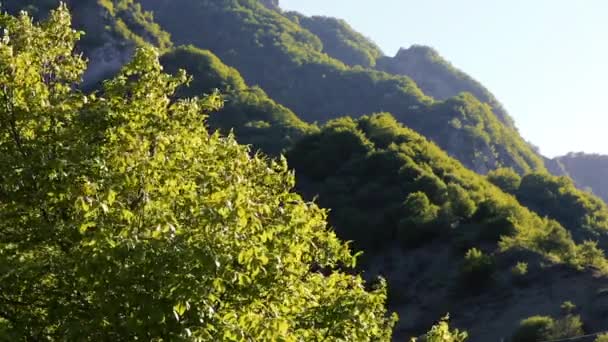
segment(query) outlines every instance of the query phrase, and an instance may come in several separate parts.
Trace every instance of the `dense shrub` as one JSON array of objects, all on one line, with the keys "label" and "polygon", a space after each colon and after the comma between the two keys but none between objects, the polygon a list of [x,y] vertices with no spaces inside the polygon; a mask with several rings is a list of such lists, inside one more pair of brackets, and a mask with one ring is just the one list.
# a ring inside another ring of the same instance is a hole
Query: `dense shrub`
[{"label": "dense shrub", "polygon": [[582,321],[578,315],[569,314],[557,320],[548,316],[535,316],[522,320],[519,327],[513,336],[512,341],[515,342],[536,342],[563,339],[580,336],[584,334]]},{"label": "dense shrub", "polygon": [[472,248],[466,252],[461,268],[461,275],[465,284],[471,288],[476,289],[489,283],[495,270],[495,264],[492,257],[484,254],[482,251],[476,248]]},{"label": "dense shrub", "polygon": [[521,321],[519,327],[512,337],[512,342],[537,342],[551,339],[552,331],[556,321],[552,318],[547,316],[533,316]]}]

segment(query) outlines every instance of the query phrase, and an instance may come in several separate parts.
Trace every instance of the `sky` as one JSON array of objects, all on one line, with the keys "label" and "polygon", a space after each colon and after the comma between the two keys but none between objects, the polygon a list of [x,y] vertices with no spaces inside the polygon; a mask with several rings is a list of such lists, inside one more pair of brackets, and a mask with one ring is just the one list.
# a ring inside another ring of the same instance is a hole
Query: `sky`
[{"label": "sky", "polygon": [[608,0],[373,0],[280,0],[283,10],[295,10],[307,15],[324,15],[345,19],[352,27],[377,43],[387,55],[393,56],[399,48],[417,44],[432,46],[447,60],[485,85],[499,100],[514,118],[522,136],[538,147],[544,155],[552,157],[570,152],[581,152],[608,154],[608,106],[603,102],[608,99]]}]

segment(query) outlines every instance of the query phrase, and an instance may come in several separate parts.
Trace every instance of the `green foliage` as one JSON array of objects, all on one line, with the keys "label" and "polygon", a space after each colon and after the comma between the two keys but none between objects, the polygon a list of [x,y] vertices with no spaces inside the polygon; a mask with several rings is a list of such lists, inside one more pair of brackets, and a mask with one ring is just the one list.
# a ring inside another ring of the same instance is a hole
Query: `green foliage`
[{"label": "green foliage", "polygon": [[538,342],[552,339],[551,338],[551,331],[555,324],[555,320],[553,318],[546,316],[532,316],[521,321],[519,327],[512,337],[512,342]]},{"label": "green foliage", "polygon": [[[410,127],[424,134],[448,151],[467,166],[480,173],[486,173],[493,169],[503,166],[511,167],[520,173],[524,173],[544,169],[543,161],[528,143],[513,129],[503,124],[493,113],[490,106],[481,102],[469,93],[463,93],[441,102],[436,102],[424,110],[421,116],[404,121]],[[458,146],[457,150],[452,150],[449,146]]]},{"label": "green foliage", "polygon": [[597,335],[597,338],[593,341],[596,342],[608,342],[608,333],[605,333]]},{"label": "green foliage", "polygon": [[575,304],[570,301],[565,301],[560,307],[565,314],[572,314],[576,309],[577,308]]},{"label": "green foliage", "polygon": [[513,336],[512,341],[515,342],[536,342],[554,340],[565,339],[584,335],[584,332],[582,328],[582,322],[580,316],[568,314],[564,317],[556,320],[554,318],[547,316],[535,316],[522,320],[519,327]]},{"label": "green foliage", "polygon": [[575,153],[571,153],[564,156],[556,158],[554,161],[564,168],[563,169],[575,182],[580,189],[591,189],[594,194],[601,198],[608,203],[608,188],[605,177],[608,172],[608,156],[596,154]]},{"label": "green foliage", "polygon": [[288,154],[289,163],[297,170],[299,190],[306,194],[317,195],[320,204],[331,209],[330,218],[340,236],[348,240],[353,240],[356,246],[370,251],[383,249],[398,240],[404,247],[420,247],[422,243],[438,238],[454,240],[456,246],[466,249],[488,242],[498,244],[497,252],[513,249],[527,249],[541,254],[555,262],[563,262],[578,267],[593,265],[603,270],[608,269],[602,253],[591,243],[575,244],[568,232],[556,222],[541,218],[520,205],[513,196],[507,195],[491,184],[483,177],[472,172],[415,132],[401,125],[388,113],[365,116],[359,119],[346,118],[330,121],[319,132],[308,136],[296,144]]},{"label": "green foliage", "polygon": [[551,338],[554,339],[559,339],[575,337],[579,336],[584,335],[583,326],[580,316],[576,315],[569,314],[564,317],[556,320],[552,333]]},{"label": "green foliage", "polygon": [[409,76],[415,81],[426,94],[440,100],[444,100],[457,95],[463,92],[467,92],[472,94],[481,101],[490,105],[498,118],[510,128],[514,128],[514,122],[503,107],[490,91],[481,84],[443,58],[437,51],[430,47],[419,45],[414,45],[407,49],[400,49],[395,57],[383,57],[378,60],[377,68],[391,73]]},{"label": "green foliage", "polygon": [[471,248],[466,253],[462,265],[461,271],[463,279],[469,287],[477,288],[486,284],[490,281],[495,269],[494,259],[490,255],[485,255],[482,251],[476,248]]},{"label": "green foliage", "polygon": [[487,179],[492,183],[497,186],[506,193],[515,194],[521,185],[521,181],[522,177],[516,172],[510,168],[500,168],[495,170],[491,171],[487,174]]},{"label": "green foliage", "polygon": [[432,327],[430,331],[423,336],[419,338],[412,338],[409,342],[465,342],[469,336],[466,332],[455,329],[451,330],[449,326],[449,316],[447,316],[437,324]]},{"label": "green foliage", "polygon": [[[142,1],[145,7],[155,12],[156,18],[171,34],[176,44],[191,44],[211,51],[227,64],[236,67],[248,82],[260,85],[273,99],[298,113],[303,120],[325,122],[337,117],[348,115],[356,117],[382,111],[392,112],[397,119],[435,142],[470,168],[483,173],[504,165],[513,167],[521,172],[544,169],[542,160],[520,136],[516,130],[503,124],[492,111],[490,106],[477,100],[471,95],[458,96],[447,101],[437,102],[424,94],[410,78],[369,69],[360,66],[350,67],[324,53],[325,49],[337,48],[342,52],[344,44],[352,45],[357,54],[377,54],[365,39],[353,33],[345,26],[330,19],[311,19],[268,9],[256,0],[175,0],[171,1]],[[321,39],[301,25],[315,28]],[[338,47],[332,44],[332,39],[341,43]]]},{"label": "green foliage", "polygon": [[558,177],[542,173],[532,173],[523,177],[520,186],[515,193],[520,202],[540,214],[556,220],[571,231],[577,241],[599,239],[601,248],[607,248],[607,241],[601,238],[608,230],[608,206],[600,199],[588,193],[577,189],[572,181],[566,177]]},{"label": "green foliage", "polygon": [[317,36],[322,41],[323,47],[322,51],[332,57],[348,65],[353,66],[358,65],[366,67],[374,67],[377,59],[383,55],[379,47],[369,39],[354,30],[348,23],[343,20],[329,17],[319,16],[308,17],[296,12],[289,12],[285,14],[294,21]]},{"label": "green foliage", "polygon": [[133,0],[98,0],[97,2],[101,7],[106,9],[115,21],[111,27],[113,33],[119,37],[128,41],[132,41],[141,46],[149,42],[160,49],[170,48],[171,44],[169,33],[162,30],[158,24],[154,22],[151,12],[146,12],[142,9],[141,5]]},{"label": "green foliage", "polygon": [[218,89],[225,94],[225,105],[221,110],[211,113],[209,123],[212,130],[219,130],[225,133],[232,131],[236,134],[238,141],[243,144],[250,144],[268,154],[277,155],[305,135],[317,130],[314,126],[302,122],[293,112],[269,98],[263,90],[257,87],[248,87],[238,71],[222,63],[215,55],[208,51],[198,49],[192,46],[175,48],[163,55],[161,61],[168,72],[175,73],[182,68],[193,76],[188,86],[178,89],[179,97],[190,97],[209,94]]},{"label": "green foliage", "polygon": [[436,205],[432,204],[424,192],[417,191],[408,195],[403,205],[403,218],[399,223],[397,230],[397,236],[405,245],[414,246],[419,245],[422,239],[428,239],[436,236],[434,224],[437,220],[440,208]]},{"label": "green foliage", "polygon": [[97,94],[82,94],[76,86],[85,68],[84,60],[72,51],[79,34],[70,28],[70,15],[63,5],[42,26],[34,25],[27,16],[0,15],[0,26],[6,29],[0,41],[0,123],[0,275],[0,330],[2,339],[21,340],[197,340],[202,341],[389,340],[394,319],[385,315],[386,288],[383,282],[369,291],[361,278],[348,270],[355,261],[348,248],[327,228],[325,212],[292,192],[294,179],[284,160],[270,161],[237,144],[233,137],[209,134],[203,116],[223,103],[217,93],[203,98],[176,100],[173,92],[188,79],[183,72],[173,77],[163,73],[156,50],[139,48],[132,61]]},{"label": "green foliage", "polygon": [[528,264],[525,262],[519,262],[514,266],[512,267],[511,272],[514,277],[520,278],[526,276],[528,273]]},{"label": "green foliage", "polygon": [[[104,44],[119,40],[118,47],[129,42],[141,46],[149,43],[161,49],[165,49],[171,46],[170,36],[155,23],[150,13],[143,10],[140,4],[133,0],[66,0],[65,2],[74,13],[78,20],[75,21],[75,26],[86,33],[79,45],[89,55],[95,48],[101,48]],[[48,16],[49,11],[57,7],[61,1],[57,0],[4,0],[1,5],[10,13],[17,14],[21,9],[30,12],[38,19]]]},{"label": "green foliage", "polygon": [[161,56],[161,61],[167,72],[174,73],[181,69],[186,70],[193,78],[187,87],[180,89],[179,96],[188,97],[193,97],[211,93],[216,89],[226,92],[231,90],[238,91],[246,90],[247,86],[240,74],[237,70],[226,65],[210,51],[202,50],[190,45],[191,46],[181,46],[171,50]]}]

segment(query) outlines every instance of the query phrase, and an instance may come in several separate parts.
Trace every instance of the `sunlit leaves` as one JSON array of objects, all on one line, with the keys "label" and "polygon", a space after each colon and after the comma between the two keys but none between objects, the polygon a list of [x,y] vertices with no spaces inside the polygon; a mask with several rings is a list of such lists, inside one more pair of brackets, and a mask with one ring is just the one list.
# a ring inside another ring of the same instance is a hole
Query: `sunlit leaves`
[{"label": "sunlit leaves", "polygon": [[3,25],[12,29],[1,47],[0,78],[4,81],[0,133],[0,265],[0,334],[35,340],[247,340],[251,341],[346,340],[389,340],[394,319],[385,315],[386,288],[383,283],[369,292],[360,277],[342,272],[354,264],[349,248],[327,228],[325,211],[293,194],[294,176],[283,159],[272,161],[237,144],[233,136],[210,135],[203,121],[209,111],[219,108],[223,102],[219,94],[175,101],[174,90],[188,79],[182,72],[173,77],[163,73],[155,49],[139,49],[130,63],[97,94],[82,95],[75,86],[85,65],[71,50],[77,36],[69,27],[69,15],[63,6],[42,26],[34,25],[29,18],[1,17]]}]

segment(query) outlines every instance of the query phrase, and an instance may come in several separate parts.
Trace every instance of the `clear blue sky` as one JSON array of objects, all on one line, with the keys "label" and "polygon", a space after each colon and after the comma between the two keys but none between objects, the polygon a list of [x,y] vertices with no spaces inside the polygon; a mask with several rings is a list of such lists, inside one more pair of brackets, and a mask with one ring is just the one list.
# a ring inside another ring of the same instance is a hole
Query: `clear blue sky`
[{"label": "clear blue sky", "polygon": [[373,0],[281,0],[281,7],[286,10],[295,10],[308,15],[326,15],[345,19],[357,30],[375,41],[387,55],[394,55],[399,48],[417,44],[431,45],[456,66],[481,82],[495,94],[514,118],[523,137],[539,147],[544,155],[553,156],[573,151],[608,154],[608,90],[608,0]]}]

